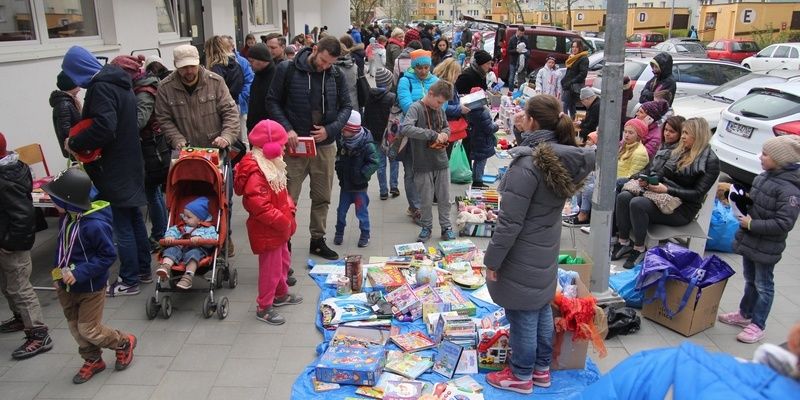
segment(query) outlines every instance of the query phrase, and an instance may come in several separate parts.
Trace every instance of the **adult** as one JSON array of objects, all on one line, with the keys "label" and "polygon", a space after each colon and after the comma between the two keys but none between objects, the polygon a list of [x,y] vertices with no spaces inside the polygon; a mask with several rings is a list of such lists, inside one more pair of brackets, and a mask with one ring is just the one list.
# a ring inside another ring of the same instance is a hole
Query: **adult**
[{"label": "adult", "polygon": [[399,84],[399,79],[407,73],[408,73],[411,68],[411,52],[422,49],[422,46],[419,40],[414,40],[410,42],[406,42],[407,46],[396,59],[395,62],[394,69],[392,70],[395,84]]},{"label": "adult", "polygon": [[435,69],[438,64],[449,58],[453,57],[455,53],[450,47],[448,42],[446,38],[440,38],[435,41],[435,45],[432,51],[432,67]]},{"label": "adult", "polygon": [[232,98],[237,102],[240,95],[243,91],[245,82],[244,73],[233,54],[228,51],[228,44],[226,39],[222,36],[213,36],[204,43],[205,57],[205,67],[223,78]]},{"label": "adult", "polygon": [[660,123],[661,119],[666,113],[668,109],[666,101],[650,101],[641,105],[637,111],[636,118],[641,120],[648,126],[648,133],[646,138],[642,141],[647,150],[648,156],[652,159],[661,144],[661,127]]},{"label": "adult", "polygon": [[[451,97],[445,105],[445,113],[448,121],[455,121],[465,116],[471,110],[460,103],[459,93],[455,89],[454,83],[461,74],[461,68],[455,58],[451,57],[443,61],[433,69],[433,75],[449,83],[453,86]],[[466,154],[469,155],[469,140],[466,139],[461,141],[465,148]],[[447,147],[447,153],[449,158],[454,143],[450,142]]]},{"label": "adult", "polygon": [[464,95],[470,93],[472,88],[479,87],[484,90],[488,89],[486,76],[493,66],[492,58],[490,54],[483,50],[479,50],[474,54],[473,58],[468,67],[464,69],[455,82],[455,88],[458,93]]},{"label": "adult", "polygon": [[401,28],[395,28],[392,32],[390,37],[386,46],[386,64],[385,68],[390,72],[394,70],[395,61],[405,47],[405,43],[403,41],[403,37],[405,34]]},{"label": "adult", "polygon": [[[421,40],[420,30],[413,28],[409,28],[405,33],[404,38],[404,42],[407,46],[413,41],[420,41],[420,38]],[[421,42],[420,42],[420,46],[421,46]]]},{"label": "adult", "polygon": [[71,154],[64,149],[64,142],[68,137],[70,128],[80,121],[82,105],[80,100],[77,96],[81,89],[62,71],[57,76],[56,85],[58,89],[51,92],[49,102],[52,108],[52,120],[59,146],[65,159],[70,158]]},{"label": "adult", "polygon": [[668,194],[679,199],[682,203],[670,214],[665,214],[647,197],[635,195],[625,189],[618,194],[616,200],[615,216],[618,232],[618,242],[612,246],[612,259],[616,260],[626,258],[624,268],[631,268],[642,260],[646,251],[645,242],[648,227],[652,224],[662,224],[672,226],[681,226],[690,223],[701,209],[704,198],[719,176],[719,160],[709,145],[711,133],[706,120],[702,118],[691,118],[683,122],[680,143],[672,152],[672,155],[660,171],[654,171],[660,182],[654,185],[641,182],[642,188],[655,193]]},{"label": "adult", "polygon": [[689,33],[689,38],[696,39],[698,38],[698,34],[697,30],[693,24],[690,28]]},{"label": "adult", "polygon": [[580,91],[585,85],[585,80],[588,73],[589,64],[588,55],[588,51],[584,49],[583,41],[576,40],[572,42],[570,55],[566,61],[566,71],[561,81],[562,93],[562,100],[565,113],[569,114],[571,117],[575,117],[576,107],[576,101],[578,100]]},{"label": "adult", "polygon": [[464,29],[460,37],[460,42],[459,42],[461,46],[466,47],[467,43],[471,44],[472,37],[473,33],[470,29],[469,25],[465,25]]},{"label": "adult", "polygon": [[341,43],[334,37],[326,36],[313,47],[300,50],[293,61],[280,64],[275,75],[273,84],[267,96],[267,108],[270,118],[280,123],[288,132],[288,145],[291,150],[297,147],[299,136],[315,139],[317,156],[313,157],[287,157],[287,187],[296,205],[305,179],[310,175],[310,193],[311,201],[309,230],[311,235],[310,253],[332,260],[338,259],[338,254],[326,245],[324,236],[331,195],[336,149],[335,143],[348,119],[352,110],[349,93],[342,74],[333,64],[342,53]]},{"label": "adult", "polygon": [[585,107],[586,111],[584,119],[580,121],[580,125],[579,136],[582,142],[586,141],[588,134],[598,129],[600,114],[600,98],[591,87],[585,87],[580,90],[579,95],[581,104]]},{"label": "adult", "polygon": [[340,41],[351,57],[357,66],[357,75],[360,76],[364,75],[365,64],[366,60],[366,56],[365,47],[363,43],[354,43],[351,38],[346,35],[340,36]]},{"label": "adult", "polygon": [[359,28],[352,25],[351,24],[350,28],[347,33],[350,35],[354,42],[355,43],[362,43],[362,34]]},{"label": "adult", "polygon": [[241,50],[240,52],[241,56],[247,58],[249,54],[249,50],[256,44],[256,40],[254,35],[252,34],[247,34],[245,38],[245,44]]},{"label": "adult", "polygon": [[[244,125],[246,115],[248,112],[248,106],[250,95],[251,87],[254,77],[254,73],[250,64],[249,61],[238,52],[235,47],[235,40],[230,36],[224,36],[226,41],[228,53],[234,57],[240,67],[243,74],[243,87],[238,97],[234,97],[239,107],[242,125]],[[242,133],[246,136],[247,132]]]},{"label": "adult", "polygon": [[334,64],[338,69],[344,78],[344,84],[347,88],[349,96],[349,102],[353,110],[359,110],[364,105],[359,104],[357,85],[359,77],[363,71],[356,63],[356,56],[349,51],[354,46],[358,46],[353,43],[349,35],[344,35],[339,39],[343,47],[340,55]]},{"label": "adult", "polygon": [[647,82],[643,88],[638,102],[641,104],[654,100],[654,96],[656,92],[664,90],[669,91],[671,97],[668,103],[671,107],[676,91],[676,82],[673,76],[673,61],[672,57],[669,53],[663,52],[656,55],[650,62],[650,66],[654,76]]},{"label": "adult", "polygon": [[536,73],[535,90],[537,94],[549,94],[557,98],[561,98],[561,87],[560,83],[562,76],[558,68],[556,68],[556,59],[554,55],[551,54],[547,56],[545,65]]},{"label": "adult", "polygon": [[687,119],[681,116],[670,116],[665,122],[662,127],[661,140],[661,144],[644,173],[648,175],[660,172],[671,156],[672,152],[678,146],[681,134],[683,122]]},{"label": "adult", "polygon": [[534,385],[549,386],[553,331],[553,318],[550,304],[556,292],[559,247],[562,227],[561,214],[565,201],[579,190],[583,179],[595,168],[595,151],[576,146],[574,128],[571,119],[562,113],[559,100],[549,95],[538,95],[528,100],[525,110],[514,119],[518,129],[524,131],[521,145],[509,151],[513,158],[507,172],[498,189],[502,197],[496,230],[487,248],[483,263],[487,266],[487,286],[494,301],[505,309],[512,333],[510,343],[513,350],[509,366],[502,371],[489,373],[486,382],[497,388],[531,394]]},{"label": "adult", "polygon": [[453,31],[452,44],[454,48],[462,47],[461,46],[461,36],[463,32],[464,27],[462,26],[456,26],[454,32]]},{"label": "adult", "polygon": [[518,70],[519,57],[518,46],[519,43],[525,43],[525,48],[531,47],[525,35],[525,27],[521,25],[517,27],[514,37],[513,35],[509,41],[508,41],[506,49],[506,55],[509,60],[508,76],[506,80],[509,84],[513,85],[515,75]]},{"label": "adult", "polygon": [[107,294],[111,296],[134,295],[140,292],[139,285],[142,278],[151,280],[151,255],[144,220],[139,208],[147,204],[144,187],[144,169],[137,123],[137,105],[130,76],[120,67],[110,64],[104,66],[99,63],[95,56],[82,47],[74,46],[67,51],[62,62],[62,70],[79,86],[87,89],[82,117],[92,121],[91,126],[66,140],[64,148],[71,152],[80,153],[101,149],[103,155],[95,161],[84,164],[84,168],[98,191],[98,199],[110,202],[113,216],[113,228],[120,265],[118,280],[107,287]]},{"label": "adult", "polygon": [[281,62],[285,60],[285,54],[286,40],[284,36],[279,33],[275,32],[269,34],[264,37],[264,42],[267,46],[272,56],[273,62],[276,65],[280,64]]},{"label": "adult", "polygon": [[266,98],[276,71],[276,67],[268,48],[265,43],[258,43],[251,48],[248,59],[252,67],[255,72],[255,76],[251,88],[251,94],[249,104],[249,111],[247,115],[246,126],[247,131],[250,132],[258,122],[268,118],[268,114],[266,104]]},{"label": "adult", "polygon": [[422,44],[424,50],[431,51],[433,50],[434,32],[433,34],[434,26],[431,24],[427,24],[421,27],[420,34],[420,39],[419,39]]}]

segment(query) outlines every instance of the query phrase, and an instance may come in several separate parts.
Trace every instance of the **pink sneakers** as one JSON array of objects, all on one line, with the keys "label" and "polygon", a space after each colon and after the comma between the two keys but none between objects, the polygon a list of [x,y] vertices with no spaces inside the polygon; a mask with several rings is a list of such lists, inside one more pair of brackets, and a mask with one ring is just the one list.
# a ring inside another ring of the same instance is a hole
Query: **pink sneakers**
[{"label": "pink sneakers", "polygon": [[543,388],[547,388],[551,386],[551,382],[550,371],[538,371],[534,370],[532,381],[533,385],[538,386]]},{"label": "pink sneakers", "polygon": [[750,323],[736,337],[739,341],[750,344],[755,343],[761,340],[765,337],[765,331],[758,327],[756,324]]},{"label": "pink sneakers", "polygon": [[501,371],[487,374],[486,379],[487,383],[499,389],[507,390],[523,394],[529,394],[533,392],[533,381],[531,380],[526,381],[516,378],[509,367],[507,367]]},{"label": "pink sneakers", "polygon": [[729,325],[738,326],[744,328],[751,324],[751,320],[746,318],[745,318],[738,312],[732,312],[718,315],[718,320],[723,323]]}]

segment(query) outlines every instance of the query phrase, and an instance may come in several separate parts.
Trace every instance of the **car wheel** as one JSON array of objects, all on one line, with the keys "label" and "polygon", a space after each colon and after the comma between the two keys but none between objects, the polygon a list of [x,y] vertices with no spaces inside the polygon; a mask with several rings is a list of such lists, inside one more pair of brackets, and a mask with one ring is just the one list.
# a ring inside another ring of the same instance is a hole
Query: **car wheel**
[{"label": "car wheel", "polygon": [[748,69],[752,69],[751,68],[749,64],[744,64],[743,66]]}]

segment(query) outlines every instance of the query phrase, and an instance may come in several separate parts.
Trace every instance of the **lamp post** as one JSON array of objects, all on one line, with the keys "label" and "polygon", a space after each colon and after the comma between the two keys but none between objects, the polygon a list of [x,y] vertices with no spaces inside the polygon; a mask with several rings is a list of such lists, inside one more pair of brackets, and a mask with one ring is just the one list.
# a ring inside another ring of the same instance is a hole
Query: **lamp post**
[{"label": "lamp post", "polygon": [[675,0],[672,0],[671,5],[671,13],[668,30],[668,39],[672,38],[671,37],[672,28],[674,23],[675,4]]}]

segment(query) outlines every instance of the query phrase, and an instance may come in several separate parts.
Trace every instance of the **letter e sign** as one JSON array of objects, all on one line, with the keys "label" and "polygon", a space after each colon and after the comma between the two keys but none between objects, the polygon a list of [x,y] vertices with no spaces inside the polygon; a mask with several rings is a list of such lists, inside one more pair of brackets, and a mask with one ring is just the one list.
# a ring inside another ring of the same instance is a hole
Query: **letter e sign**
[{"label": "letter e sign", "polygon": [[744,24],[752,24],[756,19],[756,14],[755,10],[751,9],[744,9],[741,14],[741,22]]},{"label": "letter e sign", "polygon": [[647,14],[644,12],[640,12],[638,15],[638,21],[641,22],[646,22],[647,18]]}]

